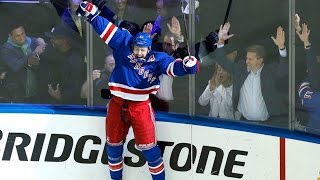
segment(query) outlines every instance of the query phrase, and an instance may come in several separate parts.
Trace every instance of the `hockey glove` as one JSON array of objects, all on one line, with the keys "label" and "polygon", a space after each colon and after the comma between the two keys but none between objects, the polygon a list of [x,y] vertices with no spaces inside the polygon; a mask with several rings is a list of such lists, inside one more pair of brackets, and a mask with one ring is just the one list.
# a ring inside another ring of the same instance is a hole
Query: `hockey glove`
[{"label": "hockey glove", "polygon": [[78,16],[83,16],[87,17],[87,21],[91,22],[93,20],[100,14],[100,11],[96,6],[89,2],[85,1],[83,2],[81,2],[76,12]]},{"label": "hockey glove", "polygon": [[190,74],[196,74],[198,69],[198,60],[193,56],[186,56],[183,60],[183,65],[187,73],[188,72]]}]

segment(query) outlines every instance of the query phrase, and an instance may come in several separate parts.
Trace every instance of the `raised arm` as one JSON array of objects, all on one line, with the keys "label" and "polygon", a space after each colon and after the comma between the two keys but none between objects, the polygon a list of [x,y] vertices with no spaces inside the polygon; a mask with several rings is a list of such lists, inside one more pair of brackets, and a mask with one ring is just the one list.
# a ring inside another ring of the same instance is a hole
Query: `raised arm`
[{"label": "raised arm", "polygon": [[310,29],[308,28],[307,24],[303,23],[302,26],[302,31],[300,32],[297,31],[297,34],[302,42],[303,42],[305,51],[306,53],[306,57],[307,63],[306,63],[308,71],[312,73],[308,75],[310,75],[313,74],[314,70],[318,68],[319,68],[319,64],[316,61],[316,55],[314,51],[314,48],[312,48],[309,38],[310,33]]},{"label": "raised arm", "polygon": [[223,25],[221,25],[218,33],[218,37],[217,48],[214,52],[209,54],[209,56],[213,59],[215,59],[218,64],[224,69],[230,73],[233,73],[239,69],[237,64],[232,61],[228,60],[226,53],[224,49],[225,41],[229,39],[235,35],[233,34],[228,34],[231,24],[228,22]]},{"label": "raised arm", "polygon": [[184,41],[184,37],[181,32],[181,28],[179,20],[178,20],[174,15],[171,20],[171,26],[168,22],[167,25],[167,26],[169,30],[171,33],[176,35],[177,39],[180,42],[178,43],[183,43]]},{"label": "raised arm", "polygon": [[[279,50],[285,50],[285,32],[281,26],[278,26],[277,28],[276,37],[272,36],[271,38],[276,46],[278,46]],[[286,56],[285,54],[284,56]]]},{"label": "raised arm", "polygon": [[[296,32],[299,38],[303,44],[304,46],[306,58],[306,64],[308,72],[309,82],[310,82],[312,87],[316,87],[318,89],[320,88],[319,81],[319,77],[320,73],[319,68],[320,70],[320,65],[317,61],[317,58],[315,48],[312,48],[312,46],[309,39],[311,30],[309,29],[307,24],[303,22],[302,27],[300,30],[296,29]],[[300,28],[300,25],[298,21],[297,23],[296,23]]]},{"label": "raised arm", "polygon": [[85,1],[80,4],[78,9],[77,10],[78,15],[80,15],[86,17],[88,22],[89,22],[100,37],[108,46],[114,50],[119,50],[121,46],[125,46],[131,43],[131,42],[133,38],[131,34],[128,31],[120,29],[111,22],[100,15],[99,17],[100,11],[96,6],[89,2]]},{"label": "raised arm", "polygon": [[285,32],[281,26],[278,26],[276,32],[276,36],[271,36],[271,38],[276,46],[278,47],[279,53],[279,62],[275,62],[271,64],[274,73],[276,73],[275,75],[280,78],[285,76],[288,75],[289,71],[289,64],[287,55],[287,51],[285,45]]},{"label": "raised arm", "polygon": [[209,103],[211,98],[216,96],[217,92],[217,88],[219,87],[221,83],[217,74],[217,73],[216,69],[211,79],[210,79],[208,84],[205,89],[201,95],[198,100],[198,102],[201,106],[205,106]]}]

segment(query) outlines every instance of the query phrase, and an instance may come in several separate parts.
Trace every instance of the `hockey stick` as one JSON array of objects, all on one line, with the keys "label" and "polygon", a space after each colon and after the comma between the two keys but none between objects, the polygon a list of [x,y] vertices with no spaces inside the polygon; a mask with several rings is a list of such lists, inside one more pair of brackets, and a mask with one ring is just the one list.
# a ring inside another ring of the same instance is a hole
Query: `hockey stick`
[{"label": "hockey stick", "polygon": [[232,0],[229,0],[228,6],[226,12],[223,24],[225,24],[228,20],[229,15],[232,4]]},{"label": "hockey stick", "polygon": [[[184,12],[184,8],[183,5],[184,7],[183,1],[185,0],[180,0],[181,10],[183,16],[184,26],[186,34],[186,38],[184,39],[186,39],[188,54],[190,57],[190,45],[188,31],[186,19],[186,14],[182,12]],[[229,0],[227,8],[225,15],[223,24],[225,24],[228,20],[233,1],[231,0]]]}]

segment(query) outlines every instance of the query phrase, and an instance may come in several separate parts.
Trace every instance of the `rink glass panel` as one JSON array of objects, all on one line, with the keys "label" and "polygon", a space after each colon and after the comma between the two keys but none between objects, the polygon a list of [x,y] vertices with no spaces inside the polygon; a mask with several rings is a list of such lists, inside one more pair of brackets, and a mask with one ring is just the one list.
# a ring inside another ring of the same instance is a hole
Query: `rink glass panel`
[{"label": "rink glass panel", "polygon": [[[276,83],[276,88],[281,95],[282,101],[286,104],[287,108],[283,113],[283,121],[285,125],[280,127],[294,130],[305,131],[308,121],[307,111],[301,107],[301,103],[297,94],[299,83],[303,80],[306,75],[304,50],[302,44],[295,34],[292,23],[288,22],[293,19],[294,12],[298,13],[302,19],[301,22],[306,22],[312,30],[311,32],[318,32],[318,28],[315,15],[311,13],[316,6],[314,1],[309,0],[305,2],[285,1],[259,1],[247,0],[239,2],[234,0],[227,20],[231,23],[231,29],[230,33],[235,34],[228,43],[229,49],[237,49],[239,58],[244,60],[246,47],[253,44],[260,44],[266,47],[268,60],[277,61],[278,51],[270,37],[276,35],[276,30],[277,26],[281,25],[286,33],[286,46],[289,59],[289,75],[280,79],[275,79]],[[202,60],[204,47],[201,43],[211,31],[217,30],[224,21],[229,1],[207,0],[200,0],[200,6],[196,9],[189,9],[189,15],[181,12],[181,3],[174,3],[168,10],[169,15],[165,18],[170,23],[169,17],[176,16],[180,23],[182,32],[185,40],[182,46],[186,46],[188,41],[191,55],[197,55],[201,61],[201,68],[200,73],[195,76],[187,76],[175,78],[173,82],[173,92],[174,100],[169,101],[168,113],[179,113],[200,116],[208,116],[210,108],[209,105],[203,107],[199,105],[198,100],[212,76],[214,67],[210,59],[204,63]],[[25,26],[27,36],[42,37],[48,45],[51,41],[43,33],[50,31],[55,24],[60,21],[59,14],[63,8],[67,7],[67,3],[57,3],[58,11],[50,2],[34,3],[0,3],[2,22],[14,21],[21,21]],[[102,69],[104,65],[104,59],[111,52],[90,27],[83,23],[85,31],[85,48],[82,53],[86,54],[84,61],[86,62],[87,68],[85,72],[88,80],[88,98],[82,98],[78,103],[63,104],[66,105],[75,105],[104,106],[107,100],[102,100],[99,93],[93,90],[94,82],[90,82],[92,77],[92,71],[96,69]],[[141,27],[144,22],[156,20],[157,14],[157,8],[155,2],[143,1],[128,1],[129,7],[124,14],[123,19],[134,21]],[[30,100],[22,101],[22,103],[62,104],[49,98],[49,93],[45,98],[37,98]],[[8,31],[4,27],[0,32],[0,36],[1,44],[6,43],[8,36]],[[45,93],[48,89],[47,84],[43,83],[37,90]],[[117,11],[116,7],[113,1],[107,1],[113,10]],[[313,33],[312,38],[315,45],[317,41],[317,34]],[[59,66],[53,66],[50,70],[51,72],[55,68],[59,69]],[[160,36],[159,42],[163,42],[163,36]],[[80,95],[80,89],[73,92]],[[190,17],[195,19],[190,21]],[[166,29],[166,23],[163,24]],[[7,103],[11,103],[8,99]],[[213,122],[215,118],[211,118]]]},{"label": "rink glass panel", "polygon": [[[8,66],[4,62],[2,56],[1,65],[6,70],[6,82],[1,84],[2,88],[2,92],[6,102],[17,103],[24,103],[66,105],[86,105],[86,100],[80,98],[80,88],[86,77],[85,48],[86,48],[85,39],[80,39],[77,33],[66,26],[68,33],[67,38],[55,40],[55,47],[54,49],[49,37],[45,35],[45,32],[51,32],[53,27],[62,21],[60,19],[63,15],[66,4],[62,2],[56,4],[56,8],[49,2],[27,1],[30,3],[13,2],[7,3],[3,2],[0,4],[1,12],[1,21],[5,24],[1,29],[1,45],[8,41],[8,37],[10,26],[18,24],[23,26],[27,37],[41,38],[45,41],[46,45],[44,52],[39,54],[39,65],[34,65],[30,68],[25,62],[21,67],[16,69],[19,65]],[[59,84],[63,100],[59,100],[58,94],[55,99],[48,92],[48,84],[52,85],[53,90],[56,90]],[[26,86],[31,80],[27,77],[31,77],[29,70],[33,72],[33,88],[30,89],[32,95],[28,96],[26,92]],[[65,54],[66,48],[65,43],[70,45],[72,52],[68,50]],[[22,61],[21,57],[11,53],[11,56],[18,58],[17,62]]]},{"label": "rink glass panel", "polygon": [[[196,43],[200,42],[199,54],[201,62],[201,73],[196,76],[196,93],[195,97],[196,111],[196,115],[203,116],[208,116],[210,109],[210,102],[205,106],[201,106],[197,101],[205,89],[213,75],[215,70],[215,59],[206,57],[212,50],[214,55],[215,45],[212,49],[212,44],[207,37],[210,32],[218,30],[221,24],[225,22],[230,22],[231,25],[229,33],[234,35],[223,48],[224,48],[227,54],[236,51],[236,55],[235,64],[246,59],[246,49],[247,47],[255,44],[264,46],[266,52],[266,56],[265,60],[266,64],[277,62],[279,54],[278,48],[271,39],[271,36],[276,36],[276,30],[278,26],[282,26],[286,34],[286,40],[285,45],[289,56],[289,51],[291,40],[289,37],[289,24],[288,20],[289,10],[289,5],[287,1],[255,1],[251,0],[239,1],[233,1],[228,16],[227,12],[229,0],[221,1],[216,0],[212,1],[207,0],[200,2],[200,10],[195,12],[199,14],[199,22],[194,26],[196,30]],[[272,79],[275,81],[275,89],[280,95],[281,100],[284,105],[280,115],[276,117],[279,123],[257,123],[260,125],[272,126],[285,128],[289,128],[289,74],[277,79]],[[250,123],[257,124],[255,121],[242,121],[245,123]],[[289,62],[292,61],[291,57],[289,57]],[[214,116],[211,120],[214,121]],[[289,64],[286,68],[289,68]]]},{"label": "rink glass panel", "polygon": [[[302,102],[297,93],[301,84],[308,76],[307,62],[306,51],[304,47],[304,44],[296,34],[295,37],[295,68],[294,66],[295,74],[295,93],[295,102],[296,106],[295,111],[296,118],[295,129],[300,131],[320,135],[320,129],[316,121],[310,121],[309,118],[310,118],[308,110],[306,107],[302,106]],[[320,3],[316,1],[308,0],[304,2],[296,1],[295,8],[296,6],[295,13],[299,14],[300,20],[300,24],[305,23],[310,31],[309,40],[312,46],[310,50],[312,50],[313,54],[312,60],[316,63],[312,66],[316,68],[315,76],[316,77],[320,77],[316,75],[318,74],[317,70],[320,65],[318,49],[319,49],[319,36],[317,32],[319,32],[319,27],[316,14],[311,13],[316,10],[316,8]],[[319,92],[319,78],[316,78],[313,84],[312,82],[311,84],[312,91]],[[319,106],[314,109],[308,109],[314,112],[311,113],[319,112]],[[317,116],[316,119],[320,119]]]}]

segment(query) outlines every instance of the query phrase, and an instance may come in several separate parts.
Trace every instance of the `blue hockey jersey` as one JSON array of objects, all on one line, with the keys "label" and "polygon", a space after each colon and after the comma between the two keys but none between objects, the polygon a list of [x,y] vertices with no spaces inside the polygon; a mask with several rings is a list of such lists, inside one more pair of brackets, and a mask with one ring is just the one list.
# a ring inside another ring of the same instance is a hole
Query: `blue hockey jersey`
[{"label": "blue hockey jersey", "polygon": [[305,107],[309,113],[308,131],[320,132],[320,92],[316,92],[312,90],[309,86],[310,84],[307,82],[309,81],[306,81],[302,83],[299,89],[299,96],[301,100],[303,107]]},{"label": "blue hockey jersey", "polygon": [[148,99],[150,93],[156,94],[160,86],[159,75],[164,74],[171,76],[181,76],[189,74],[196,74],[198,63],[191,67],[186,67],[181,59],[176,59],[163,52],[150,51],[144,59],[135,57],[132,49],[134,37],[126,30],[117,27],[106,19],[100,16],[98,16],[89,22],[102,39],[109,47],[113,49],[113,54],[115,61],[115,67],[109,79],[109,86],[112,94],[121,98],[134,101],[144,101]]}]

